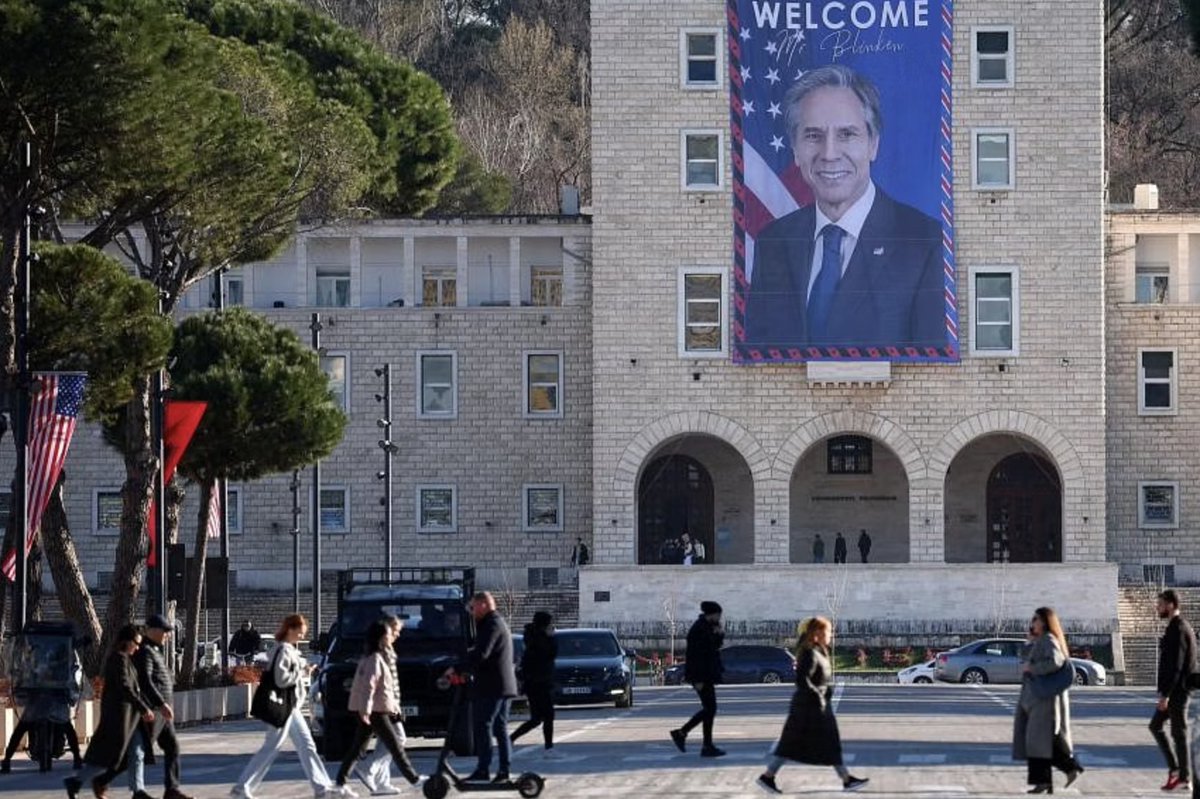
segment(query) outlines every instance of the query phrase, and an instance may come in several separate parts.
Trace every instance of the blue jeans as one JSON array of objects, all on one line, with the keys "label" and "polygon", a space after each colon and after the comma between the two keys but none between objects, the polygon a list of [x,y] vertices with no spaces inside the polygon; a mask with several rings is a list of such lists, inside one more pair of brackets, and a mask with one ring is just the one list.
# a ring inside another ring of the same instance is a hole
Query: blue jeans
[{"label": "blue jeans", "polygon": [[127,751],[128,781],[130,792],[145,791],[144,766],[146,751],[151,739],[157,740],[163,752],[164,766],[164,784],[167,789],[178,789],[180,784],[179,748],[173,723],[159,719],[157,736],[140,725],[131,738]]},{"label": "blue jeans", "polygon": [[474,735],[474,743],[478,758],[476,772],[489,773],[492,754],[492,737],[494,736],[499,748],[499,772],[509,773],[512,753],[512,744],[507,731],[510,699],[497,697],[477,697],[472,700]]}]

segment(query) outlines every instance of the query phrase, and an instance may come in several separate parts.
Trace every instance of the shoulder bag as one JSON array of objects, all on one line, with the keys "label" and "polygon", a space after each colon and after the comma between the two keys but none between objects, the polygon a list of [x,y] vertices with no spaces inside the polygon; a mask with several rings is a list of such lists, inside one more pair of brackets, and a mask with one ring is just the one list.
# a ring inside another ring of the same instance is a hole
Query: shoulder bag
[{"label": "shoulder bag", "polygon": [[1031,681],[1031,689],[1036,699],[1049,699],[1057,696],[1065,692],[1074,684],[1075,673],[1072,661],[1068,658],[1060,669],[1048,675],[1034,676]]},{"label": "shoulder bag", "polygon": [[275,667],[282,653],[282,647],[280,647],[264,672],[254,693],[251,706],[251,716],[277,728],[283,728],[291,714],[295,704],[295,690],[291,687],[280,687],[275,682]]}]

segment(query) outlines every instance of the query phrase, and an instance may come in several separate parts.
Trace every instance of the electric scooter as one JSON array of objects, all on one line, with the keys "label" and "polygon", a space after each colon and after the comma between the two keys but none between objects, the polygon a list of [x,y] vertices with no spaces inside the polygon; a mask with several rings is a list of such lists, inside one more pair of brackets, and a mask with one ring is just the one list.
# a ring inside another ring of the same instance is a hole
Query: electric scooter
[{"label": "electric scooter", "polygon": [[[444,799],[452,786],[459,792],[479,791],[483,792],[516,791],[526,799],[533,799],[542,793],[545,783],[541,776],[533,772],[523,772],[517,778],[498,783],[465,781],[450,765],[452,734],[448,732],[441,748],[435,769],[422,786],[425,799]],[[455,693],[452,703],[448,727],[451,732],[460,724],[464,696],[469,679],[467,675],[454,673],[446,677],[448,687],[452,687]]]}]

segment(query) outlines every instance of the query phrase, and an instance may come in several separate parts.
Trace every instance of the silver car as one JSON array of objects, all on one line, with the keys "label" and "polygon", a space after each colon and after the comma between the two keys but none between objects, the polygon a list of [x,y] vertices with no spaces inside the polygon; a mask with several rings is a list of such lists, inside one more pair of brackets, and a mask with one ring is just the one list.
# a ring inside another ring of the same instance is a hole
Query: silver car
[{"label": "silver car", "polygon": [[[937,655],[934,672],[937,679],[946,682],[1015,684],[1021,683],[1020,654],[1024,641],[1016,638],[993,638],[977,641]],[[1075,685],[1105,685],[1107,681],[1106,669],[1095,661],[1079,658],[1070,658],[1075,669]]]}]

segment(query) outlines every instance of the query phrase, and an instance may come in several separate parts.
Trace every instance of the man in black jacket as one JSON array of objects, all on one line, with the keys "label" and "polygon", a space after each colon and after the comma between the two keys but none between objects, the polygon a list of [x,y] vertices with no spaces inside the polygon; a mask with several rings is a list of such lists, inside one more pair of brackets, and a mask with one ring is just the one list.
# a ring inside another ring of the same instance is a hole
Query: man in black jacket
[{"label": "man in black jacket", "polygon": [[[1169,620],[1160,642],[1157,676],[1157,701],[1156,710],[1150,723],[1150,730],[1168,765],[1169,777],[1162,790],[1191,790],[1187,725],[1187,713],[1189,701],[1189,681],[1197,666],[1197,641],[1191,625],[1180,615],[1178,594],[1173,590],[1167,588],[1157,596],[1157,611],[1160,618]],[[1164,723],[1169,719],[1171,728],[1171,742],[1163,732]]]},{"label": "man in black jacket", "polygon": [[511,741],[515,741],[541,724],[543,729],[544,756],[554,760],[554,702],[553,698],[557,644],[552,614],[545,611],[536,611],[531,624],[526,625],[524,636],[524,649],[521,660],[521,681],[530,707],[530,719],[519,726],[511,735]]},{"label": "man in black jacket", "polygon": [[493,782],[502,783],[509,781],[512,746],[507,730],[509,707],[512,698],[517,696],[517,689],[511,632],[502,617],[498,614],[494,597],[489,592],[478,592],[471,599],[470,608],[476,623],[476,643],[467,651],[467,668],[474,676],[472,707],[475,747],[478,760],[475,770],[466,779],[470,781],[487,781],[489,777],[493,734],[499,751],[499,769]]},{"label": "man in black jacket", "polygon": [[164,757],[164,799],[192,799],[180,790],[179,744],[173,722],[173,710],[172,706],[174,677],[165,660],[164,649],[174,628],[167,619],[158,613],[147,618],[143,643],[133,658],[142,695],[148,705],[156,710],[156,716],[149,734],[144,737],[140,731],[134,734],[129,747],[129,786],[135,799],[152,799],[145,789],[144,762],[149,741],[157,740]]},{"label": "man in black jacket", "polygon": [[701,605],[701,614],[689,630],[685,658],[685,680],[691,683],[701,702],[701,708],[683,727],[669,732],[673,742],[680,751],[686,751],[686,737],[695,726],[702,725],[703,745],[700,753],[701,757],[720,757],[726,752],[714,746],[712,738],[713,726],[717,710],[715,686],[721,681],[723,670],[720,652],[724,639],[724,633],[721,623],[722,607],[715,601],[703,601]]}]

